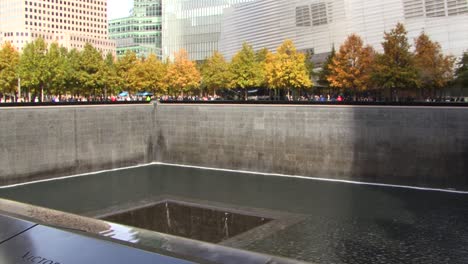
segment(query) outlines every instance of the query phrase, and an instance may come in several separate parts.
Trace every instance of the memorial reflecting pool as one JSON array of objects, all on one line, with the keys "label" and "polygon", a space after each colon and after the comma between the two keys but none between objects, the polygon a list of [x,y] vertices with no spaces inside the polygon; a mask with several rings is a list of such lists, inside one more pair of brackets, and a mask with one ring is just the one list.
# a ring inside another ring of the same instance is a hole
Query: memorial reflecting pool
[{"label": "memorial reflecting pool", "polygon": [[[262,253],[318,263],[468,263],[468,194],[348,183],[289,177],[192,168],[158,164],[147,166],[73,177],[0,189],[0,197],[63,211],[158,231],[172,233],[178,235]],[[154,246],[146,234],[134,232],[135,242],[145,246]]]}]

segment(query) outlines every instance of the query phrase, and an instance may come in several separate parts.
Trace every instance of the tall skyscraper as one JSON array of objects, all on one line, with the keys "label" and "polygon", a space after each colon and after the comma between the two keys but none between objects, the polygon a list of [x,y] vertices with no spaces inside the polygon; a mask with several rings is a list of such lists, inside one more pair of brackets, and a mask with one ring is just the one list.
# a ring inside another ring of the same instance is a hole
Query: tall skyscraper
[{"label": "tall skyscraper", "polygon": [[134,51],[139,57],[147,57],[151,52],[161,57],[162,26],[161,21],[162,13],[161,0],[134,0],[134,7],[129,17],[114,19],[109,22],[109,30],[110,38],[116,41],[117,47],[117,56],[123,56],[127,50]]},{"label": "tall skyscraper", "polygon": [[70,49],[82,49],[86,43],[90,43],[99,50],[104,53],[115,53],[115,43],[108,38],[107,0],[0,0],[0,33],[2,43],[8,41],[12,43],[20,52],[26,44],[41,36],[48,43],[56,42],[60,45]]}]

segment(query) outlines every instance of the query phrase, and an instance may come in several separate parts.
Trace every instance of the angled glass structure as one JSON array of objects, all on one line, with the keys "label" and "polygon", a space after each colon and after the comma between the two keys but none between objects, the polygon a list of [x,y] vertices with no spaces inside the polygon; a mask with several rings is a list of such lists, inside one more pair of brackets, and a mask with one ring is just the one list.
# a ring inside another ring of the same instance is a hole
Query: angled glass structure
[{"label": "angled glass structure", "polygon": [[161,21],[162,13],[161,0],[134,0],[134,7],[131,12],[130,16],[122,18],[114,19],[109,21],[109,34],[110,38],[116,41],[117,56],[123,56],[127,50],[133,51],[140,57],[146,57],[150,54],[153,53],[161,57],[162,28]]}]

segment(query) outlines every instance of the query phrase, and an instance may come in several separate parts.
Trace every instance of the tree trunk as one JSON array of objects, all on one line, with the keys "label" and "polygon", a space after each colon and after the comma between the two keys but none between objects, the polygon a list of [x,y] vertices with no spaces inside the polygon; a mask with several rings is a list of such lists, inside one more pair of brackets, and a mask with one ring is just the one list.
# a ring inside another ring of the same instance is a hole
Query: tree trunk
[{"label": "tree trunk", "polygon": [[44,102],[44,86],[45,85],[41,84],[41,102]]}]

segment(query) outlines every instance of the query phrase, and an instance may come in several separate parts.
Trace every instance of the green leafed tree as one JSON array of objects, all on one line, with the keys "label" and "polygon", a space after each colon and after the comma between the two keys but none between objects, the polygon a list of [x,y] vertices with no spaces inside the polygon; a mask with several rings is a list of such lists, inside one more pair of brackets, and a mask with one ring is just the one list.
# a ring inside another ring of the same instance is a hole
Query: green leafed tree
[{"label": "green leafed tree", "polygon": [[175,54],[174,62],[168,65],[168,69],[166,74],[165,79],[172,93],[181,95],[182,97],[186,94],[191,93],[200,86],[201,76],[195,64],[195,63],[188,59],[188,55],[185,50],[181,50]]},{"label": "green leafed tree", "polygon": [[328,78],[331,74],[330,66],[332,65],[333,59],[334,59],[336,55],[336,51],[334,46],[333,45],[331,53],[328,55],[326,60],[323,65],[318,77],[318,84],[323,87],[326,87],[335,88],[328,80]]},{"label": "green leafed tree", "polygon": [[394,96],[394,92],[401,90],[418,88],[420,84],[419,83],[418,72],[414,61],[414,57],[410,50],[410,45],[407,36],[407,32],[403,24],[399,23],[389,32],[384,32],[384,40],[382,44],[385,53],[377,55],[375,66],[375,70],[372,78],[379,87],[385,89],[390,97]]},{"label": "green leafed tree", "polygon": [[258,62],[256,58],[255,53],[251,45],[244,43],[241,50],[234,56],[230,64],[229,70],[231,77],[231,88],[242,89],[245,91],[245,99],[247,99],[247,89],[255,87],[261,86],[264,80],[262,65]]},{"label": "green leafed tree", "polygon": [[17,74],[20,57],[19,52],[12,46],[10,42],[5,42],[5,43],[0,50],[0,93],[5,94],[14,94],[17,92],[18,76],[18,72]]},{"label": "green leafed tree", "polygon": [[457,68],[455,72],[456,79],[455,80],[455,84],[460,87],[468,89],[468,52],[465,52],[460,60],[457,64]]},{"label": "green leafed tree", "polygon": [[88,42],[81,53],[80,60],[79,77],[79,81],[83,89],[82,92],[85,95],[95,95],[95,96],[104,94],[103,88],[102,75],[100,74],[100,70],[103,66],[103,59],[101,53],[90,44]]},{"label": "green leafed tree", "polygon": [[422,32],[419,37],[415,41],[415,64],[417,68],[419,76],[419,83],[421,84],[421,88],[432,91],[432,96],[435,96],[435,91],[446,87],[449,82],[453,80],[453,74],[454,60],[452,56],[446,56],[442,53],[440,44],[436,42],[431,41],[428,35]]},{"label": "green leafed tree", "polygon": [[82,86],[80,82],[80,76],[81,54],[77,49],[73,49],[68,52],[67,51],[66,68],[65,92],[74,95],[78,95],[82,94]]},{"label": "green leafed tree", "polygon": [[267,54],[267,62],[265,66],[266,82],[268,86],[276,91],[283,90],[287,92],[289,97],[291,89],[310,88],[312,83],[306,61],[306,55],[298,52],[292,40],[286,40],[277,50],[277,54]]},{"label": "green leafed tree", "polygon": [[374,59],[374,50],[369,46],[364,46],[362,39],[357,35],[353,34],[348,37],[332,60],[331,64],[328,65],[329,73],[327,79],[331,86],[339,88],[343,90],[351,91],[355,94],[359,92],[366,91],[370,86],[371,80],[372,66]]},{"label": "green leafed tree", "polygon": [[37,38],[36,40],[25,45],[23,52],[20,58],[19,71],[19,75],[22,81],[22,86],[26,87],[38,97],[43,101],[45,92],[49,92],[46,90],[46,86],[50,80],[51,74],[46,54],[47,54],[47,45],[42,38]]},{"label": "green leafed tree", "polygon": [[120,91],[117,91],[118,83],[117,71],[115,61],[115,59],[112,53],[108,53],[105,57],[103,62],[98,72],[101,77],[101,87],[103,88],[104,92],[104,97],[108,98],[108,95],[117,93]]},{"label": "green leafed tree", "polygon": [[215,52],[212,57],[207,59],[202,66],[201,71],[202,77],[202,81],[204,85],[208,90],[211,93],[215,96],[217,91],[222,88],[228,88],[231,77],[230,79],[229,65],[221,53]]},{"label": "green leafed tree", "polygon": [[65,86],[68,72],[67,69],[68,66],[67,61],[67,52],[65,48],[60,48],[58,44],[54,41],[49,47],[46,54],[46,62],[48,67],[49,77],[46,86],[49,93],[58,95],[62,94],[66,91]]},{"label": "green leafed tree", "polygon": [[131,51],[127,51],[124,55],[123,57],[119,58],[116,64],[117,75],[119,79],[119,86],[121,91],[131,91],[129,92],[136,90],[131,87],[131,85],[133,76],[132,75],[132,70],[136,65],[138,61],[138,59],[135,52]]}]

